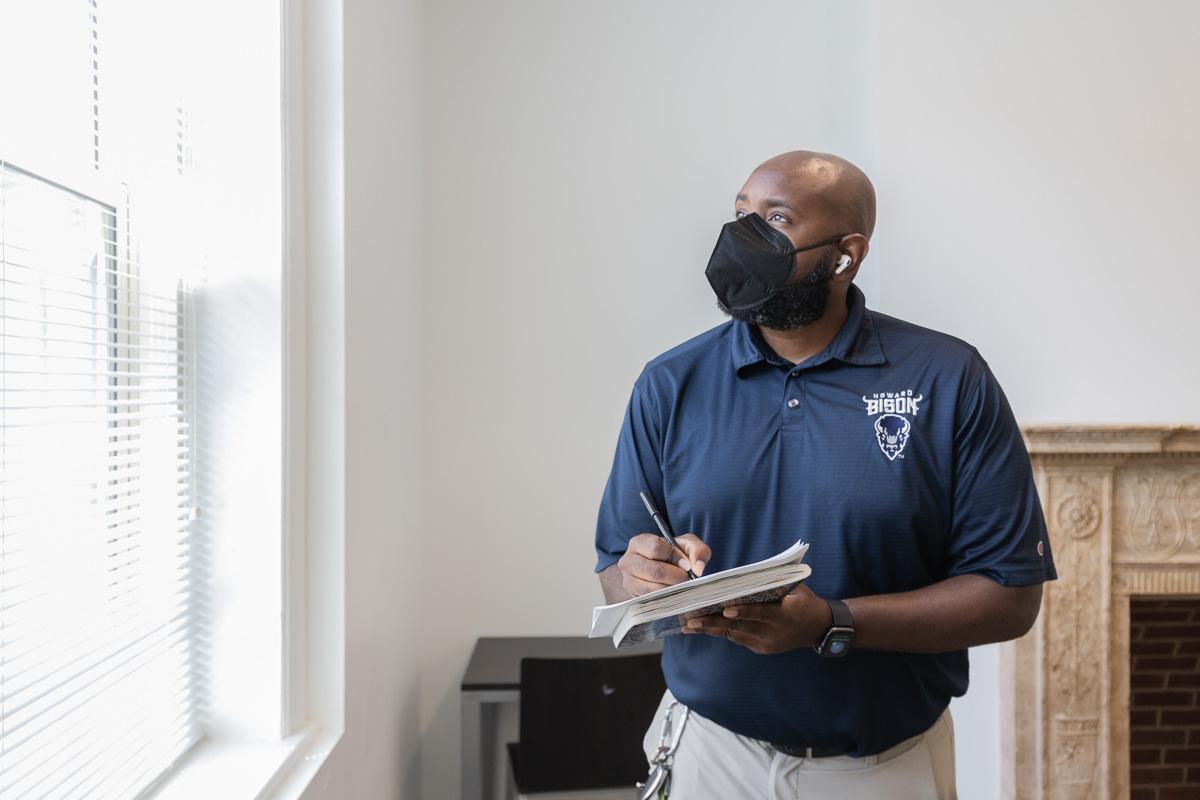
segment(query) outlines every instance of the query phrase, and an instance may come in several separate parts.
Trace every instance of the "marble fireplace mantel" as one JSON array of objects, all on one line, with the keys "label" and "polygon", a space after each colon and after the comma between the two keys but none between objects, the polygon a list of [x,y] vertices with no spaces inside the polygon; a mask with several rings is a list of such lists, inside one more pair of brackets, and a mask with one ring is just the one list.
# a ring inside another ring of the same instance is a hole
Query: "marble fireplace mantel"
[{"label": "marble fireplace mantel", "polygon": [[1048,527],[1059,580],[1046,584],[1038,623],[1025,637],[1004,645],[1001,674],[1002,758],[1002,797],[1020,799],[1129,798],[1129,644],[1131,596],[1200,595],[1200,426],[1035,426],[1024,430]]}]

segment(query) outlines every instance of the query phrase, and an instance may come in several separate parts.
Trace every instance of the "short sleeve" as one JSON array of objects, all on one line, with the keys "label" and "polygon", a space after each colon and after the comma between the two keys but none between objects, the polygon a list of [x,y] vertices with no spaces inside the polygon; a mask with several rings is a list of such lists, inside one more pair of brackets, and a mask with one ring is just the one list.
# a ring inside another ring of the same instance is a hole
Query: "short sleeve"
[{"label": "short sleeve", "polygon": [[626,550],[629,539],[637,533],[652,530],[650,518],[638,494],[644,490],[659,507],[663,508],[661,456],[661,426],[645,370],[634,384],[619,435],[612,466],[601,500],[595,534],[597,561],[594,571],[599,572],[616,563]]},{"label": "short sleeve", "polygon": [[1039,583],[1057,578],[1046,530],[1045,520],[1024,441],[1004,393],[987,364],[980,357],[979,367],[957,416],[954,446],[954,480],[952,524],[947,553],[947,577],[968,573],[981,574],[1003,585],[1017,586]]}]

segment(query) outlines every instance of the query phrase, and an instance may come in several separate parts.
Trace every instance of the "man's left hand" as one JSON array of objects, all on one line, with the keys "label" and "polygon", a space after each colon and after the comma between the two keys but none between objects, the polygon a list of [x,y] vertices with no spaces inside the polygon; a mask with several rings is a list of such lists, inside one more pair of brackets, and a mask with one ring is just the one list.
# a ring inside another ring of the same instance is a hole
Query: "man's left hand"
[{"label": "man's left hand", "polygon": [[776,602],[728,606],[721,614],[696,617],[684,624],[683,634],[701,633],[726,638],[759,654],[779,653],[817,645],[833,622],[828,604],[801,583],[796,589]]}]

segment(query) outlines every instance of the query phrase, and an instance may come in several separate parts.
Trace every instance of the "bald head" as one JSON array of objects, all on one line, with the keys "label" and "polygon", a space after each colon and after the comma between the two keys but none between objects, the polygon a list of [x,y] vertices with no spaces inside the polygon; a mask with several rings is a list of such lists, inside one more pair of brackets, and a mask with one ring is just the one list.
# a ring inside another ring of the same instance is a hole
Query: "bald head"
[{"label": "bald head", "polygon": [[875,193],[870,180],[856,165],[836,155],[810,151],[797,150],[775,156],[757,167],[751,175],[738,198],[744,197],[753,187],[787,201],[798,214],[822,217],[837,230],[830,233],[860,233],[869,239],[875,225]]}]

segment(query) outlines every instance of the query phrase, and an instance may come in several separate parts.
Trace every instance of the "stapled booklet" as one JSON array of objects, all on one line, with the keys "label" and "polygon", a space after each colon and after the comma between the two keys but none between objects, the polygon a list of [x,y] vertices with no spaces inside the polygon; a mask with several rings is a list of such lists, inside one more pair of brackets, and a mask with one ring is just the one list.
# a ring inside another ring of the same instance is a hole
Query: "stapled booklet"
[{"label": "stapled booklet", "polygon": [[789,593],[811,574],[811,567],[801,562],[808,548],[808,543],[798,541],[785,551],[765,560],[706,575],[633,598],[623,602],[594,608],[590,638],[611,636],[615,646],[621,648],[679,633],[688,618],[721,612],[727,605],[772,602]]}]

